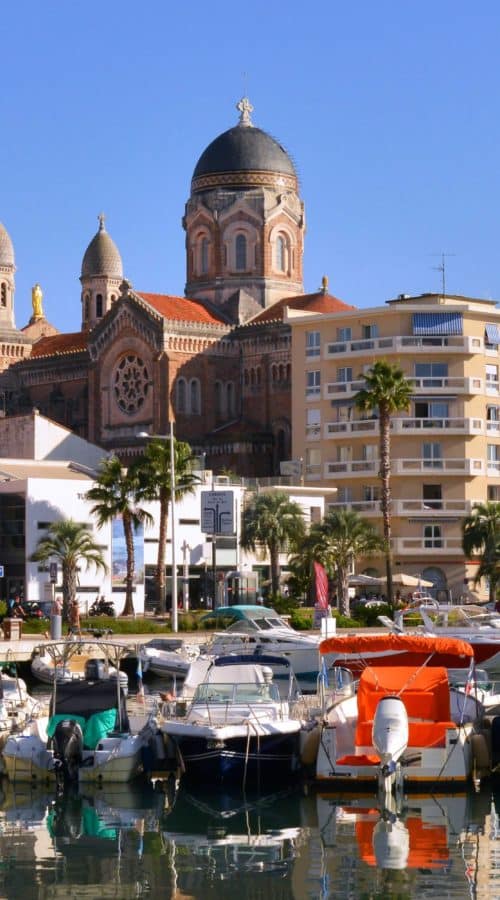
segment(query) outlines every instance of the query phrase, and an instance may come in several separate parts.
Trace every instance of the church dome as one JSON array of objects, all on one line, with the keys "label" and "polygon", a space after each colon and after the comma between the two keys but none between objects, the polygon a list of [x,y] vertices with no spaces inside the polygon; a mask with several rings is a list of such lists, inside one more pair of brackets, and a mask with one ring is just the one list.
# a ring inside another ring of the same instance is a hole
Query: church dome
[{"label": "church dome", "polygon": [[[254,126],[249,116],[253,108],[247,99],[243,98],[236,106],[240,111],[240,121],[237,125],[215,138],[204,151],[197,162],[193,175],[193,188],[205,188],[220,175],[221,183],[229,185],[233,183],[240,185],[246,181],[244,173],[271,173],[273,183],[279,175],[296,180],[296,173],[292,160],[286,151],[277,141],[264,131]],[[248,183],[257,183],[253,177]]]},{"label": "church dome", "polygon": [[99,215],[99,229],[87,248],[83,258],[81,272],[82,277],[104,276],[119,279],[123,279],[123,266],[121,257],[115,243],[106,231],[104,224],[104,215]]},{"label": "church dome", "polygon": [[15,265],[14,250],[10,236],[4,226],[0,222],[0,266],[7,267]]}]

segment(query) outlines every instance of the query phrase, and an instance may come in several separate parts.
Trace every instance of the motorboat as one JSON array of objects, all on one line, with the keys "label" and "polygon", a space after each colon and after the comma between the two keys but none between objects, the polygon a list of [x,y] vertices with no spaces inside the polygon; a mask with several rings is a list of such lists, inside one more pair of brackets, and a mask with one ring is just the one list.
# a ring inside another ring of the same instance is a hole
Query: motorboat
[{"label": "motorboat", "polygon": [[118,679],[123,691],[128,692],[128,676],[115,665],[113,658],[117,643],[96,639],[83,638],[57,641],[47,641],[33,648],[30,666],[32,675],[42,683],[52,685],[55,681],[60,684],[84,679],[88,676],[88,672],[99,668],[99,679],[108,678],[115,681]]},{"label": "motorboat", "polygon": [[[253,652],[257,650],[273,656],[283,656],[289,661],[301,690],[314,690],[316,686],[319,656],[318,650],[320,639],[318,635],[304,634],[293,629],[286,620],[270,607],[249,604],[220,607],[215,611],[215,620],[229,623],[225,631],[216,631],[208,642],[202,648],[203,653],[213,657],[222,656],[232,653]],[[281,673],[277,670],[274,677]]]},{"label": "motorboat", "polygon": [[289,699],[282,699],[277,685],[273,680],[273,666],[285,666],[289,669],[290,686],[294,683],[289,661],[262,654],[251,656],[243,654],[216,658],[211,663],[202,682],[195,688],[192,700],[181,709],[179,703],[168,705],[159,729],[170,748],[173,743],[183,777],[211,784],[231,782],[250,787],[265,782],[288,779],[300,770],[300,753],[301,721],[290,716]]},{"label": "motorboat", "polygon": [[[327,689],[316,766],[316,779],[320,784],[362,786],[377,790],[386,798],[395,790],[421,789],[423,785],[457,789],[464,786],[473,774],[477,779],[491,773],[491,754],[488,731],[484,726],[484,708],[468,689],[468,679],[463,688],[450,685],[447,668],[431,665],[433,654],[454,657],[458,663],[466,661],[470,664],[471,680],[474,669],[472,646],[455,638],[395,634],[375,635],[364,634],[328,638],[321,642],[320,651],[323,656],[330,654],[334,657],[334,669],[342,667],[350,656],[367,659],[356,684],[353,680],[350,690],[329,697]],[[377,664],[372,661],[385,655],[384,663]]]},{"label": "motorboat", "polygon": [[184,679],[192,662],[201,653],[198,645],[189,643],[181,639],[159,637],[151,640],[138,648],[138,658],[141,663],[143,674],[150,673],[157,676],[172,679]]},{"label": "motorboat", "polygon": [[[5,770],[12,781],[83,783],[127,782],[143,771],[144,760],[156,734],[156,708],[155,704],[129,714],[125,694],[118,681],[99,677],[101,669],[97,668],[85,678],[66,682],[54,681],[49,715],[32,718],[20,732],[8,737],[3,752]],[[129,648],[123,645],[115,645],[115,658],[118,663],[119,654],[128,654]]]},{"label": "motorboat", "polygon": [[46,706],[45,702],[30,695],[24,680],[18,677],[16,668],[14,667],[15,674],[8,674],[4,671],[0,672],[0,751],[11,733],[16,733],[31,718],[38,714],[42,714]]},{"label": "motorboat", "polygon": [[[444,637],[454,637],[469,642],[473,648],[475,664],[490,673],[500,672],[500,615],[476,605],[439,604],[432,602],[401,610],[396,612],[394,622],[386,617],[379,616],[380,622],[395,631],[406,633],[419,633]],[[448,660],[436,658],[436,663],[452,667],[453,663]]]}]

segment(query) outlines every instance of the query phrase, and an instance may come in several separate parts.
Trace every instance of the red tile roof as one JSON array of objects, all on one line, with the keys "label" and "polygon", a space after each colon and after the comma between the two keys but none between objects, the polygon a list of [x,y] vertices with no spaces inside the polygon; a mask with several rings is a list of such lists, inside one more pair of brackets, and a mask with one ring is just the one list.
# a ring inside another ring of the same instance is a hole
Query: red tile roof
[{"label": "red tile roof", "polygon": [[219,325],[227,324],[223,318],[219,318],[216,314],[210,311],[200,302],[186,298],[159,294],[139,292],[134,292],[164,317],[167,319],[188,322],[195,322]]},{"label": "red tile roof", "polygon": [[87,349],[88,334],[84,332],[74,332],[76,333],[58,334],[43,337],[34,343],[30,358],[49,356],[60,354],[62,355],[80,352]]},{"label": "red tile roof", "polygon": [[315,293],[284,298],[278,301],[271,306],[259,313],[247,323],[251,325],[284,320],[285,310],[288,307],[294,309],[319,313],[333,313],[356,309],[356,307],[345,303],[341,300],[329,294],[325,294],[322,290]]}]

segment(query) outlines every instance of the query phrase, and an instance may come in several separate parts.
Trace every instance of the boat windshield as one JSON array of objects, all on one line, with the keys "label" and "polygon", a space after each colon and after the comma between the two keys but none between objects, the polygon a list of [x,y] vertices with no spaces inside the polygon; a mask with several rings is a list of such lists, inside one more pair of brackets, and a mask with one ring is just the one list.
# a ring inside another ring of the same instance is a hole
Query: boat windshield
[{"label": "boat windshield", "polygon": [[204,683],[197,686],[192,703],[224,703],[228,704],[257,703],[280,700],[279,691],[277,684],[261,683],[257,684],[253,683],[243,684],[218,683]]}]

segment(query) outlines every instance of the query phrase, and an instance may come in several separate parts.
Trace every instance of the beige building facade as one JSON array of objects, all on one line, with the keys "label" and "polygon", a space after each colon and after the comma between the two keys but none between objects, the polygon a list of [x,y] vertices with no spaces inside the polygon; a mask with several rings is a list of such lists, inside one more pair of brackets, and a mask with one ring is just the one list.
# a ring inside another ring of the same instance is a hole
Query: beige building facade
[{"label": "beige building facade", "polygon": [[[379,470],[379,424],[376,417],[356,411],[354,397],[364,385],[363,374],[380,358],[399,365],[414,387],[409,410],[393,416],[391,434],[392,539],[395,569],[431,581],[440,600],[450,595],[456,599],[472,590],[478,561],[463,558],[460,524],[478,502],[500,499],[500,391],[499,380],[500,312],[493,301],[450,295],[427,294],[418,296],[401,295],[383,306],[317,315],[289,309],[286,317],[292,329],[292,445],[294,458],[302,460],[305,484],[337,485],[338,493],[330,508],[344,506],[357,511],[382,529]],[[357,570],[384,575],[383,559],[358,560]],[[479,593],[486,595],[486,584],[480,584]]]}]

